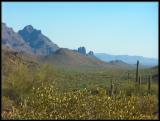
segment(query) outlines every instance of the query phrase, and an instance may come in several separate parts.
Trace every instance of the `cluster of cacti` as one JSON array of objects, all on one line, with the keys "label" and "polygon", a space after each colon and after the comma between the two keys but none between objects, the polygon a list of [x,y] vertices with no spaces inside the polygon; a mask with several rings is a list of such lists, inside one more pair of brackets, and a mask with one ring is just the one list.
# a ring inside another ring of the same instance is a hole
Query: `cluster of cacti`
[{"label": "cluster of cacti", "polygon": [[[138,82],[139,89],[141,86],[141,75],[139,75],[139,61],[137,59],[137,63],[136,74],[136,84]],[[148,92],[150,95],[151,91],[151,84],[152,76],[151,75],[147,78],[148,80]]]}]

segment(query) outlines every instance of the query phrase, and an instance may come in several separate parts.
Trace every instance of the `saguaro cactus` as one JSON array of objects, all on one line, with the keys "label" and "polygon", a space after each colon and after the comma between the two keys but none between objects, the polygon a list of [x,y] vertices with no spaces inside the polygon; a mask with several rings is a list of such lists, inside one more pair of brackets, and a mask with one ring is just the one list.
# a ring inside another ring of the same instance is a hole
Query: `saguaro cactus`
[{"label": "saguaro cactus", "polygon": [[110,96],[113,96],[114,94],[114,85],[112,79],[111,81],[111,87],[110,92]]},{"label": "saguaro cactus", "polygon": [[139,61],[137,59],[137,63],[136,76],[136,82],[138,82],[138,78],[139,70]]},{"label": "saguaro cactus", "polygon": [[130,77],[129,76],[130,76],[128,71],[128,82],[130,81]]},{"label": "saguaro cactus", "polygon": [[151,82],[152,78],[153,77],[149,76],[148,81],[148,93],[152,92],[151,91]]}]

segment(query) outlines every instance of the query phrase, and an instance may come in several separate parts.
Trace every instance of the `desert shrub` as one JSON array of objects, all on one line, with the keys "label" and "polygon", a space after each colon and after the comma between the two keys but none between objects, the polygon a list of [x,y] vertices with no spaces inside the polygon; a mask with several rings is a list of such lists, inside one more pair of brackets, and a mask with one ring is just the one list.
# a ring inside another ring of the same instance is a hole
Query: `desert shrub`
[{"label": "desert shrub", "polygon": [[[152,114],[157,111],[158,104],[157,89],[157,84],[152,83],[151,93],[150,95],[146,94],[147,90],[147,85],[142,83],[141,90],[137,89],[133,80],[129,82],[122,79],[114,83],[114,91],[115,95],[111,97],[109,96],[110,86],[110,80],[103,73],[99,75],[98,73],[83,73],[63,70],[55,70],[55,68],[48,64],[40,65],[40,67],[33,70],[29,69],[23,64],[19,64],[13,73],[10,73],[3,81],[2,94],[8,97],[3,99],[3,103],[4,107],[14,107],[14,111],[7,113],[4,110],[1,115],[3,119],[155,119],[159,118]],[[18,104],[14,105],[14,101],[18,100]]]},{"label": "desert shrub", "polygon": [[30,89],[32,85],[33,80],[33,76],[31,72],[28,68],[28,67],[20,63],[17,67],[14,72],[10,73],[3,82],[3,87],[2,94],[9,96],[10,96],[11,99],[17,99],[17,101],[23,98],[25,95]]},{"label": "desert shrub", "polygon": [[13,119],[154,119],[158,118],[151,114],[156,111],[157,103],[157,99],[154,95],[150,96],[131,96],[118,98],[111,97],[107,95],[106,94],[106,90],[101,88],[96,89],[99,93],[95,95],[92,94],[92,92],[86,89],[83,90],[71,91],[63,93],[58,91],[54,86],[55,85],[47,85],[45,86],[43,85],[37,88],[33,88],[32,93],[29,97],[26,97],[25,103],[18,107],[16,111],[12,116]]},{"label": "desert shrub", "polygon": [[48,64],[44,64],[42,65],[38,68],[36,70],[34,74],[34,83],[36,84],[41,83],[44,82],[42,83],[47,83],[53,81],[55,78],[57,74],[56,71],[55,71],[53,66]]},{"label": "desert shrub", "polygon": [[14,72],[10,73],[3,81],[3,89],[2,91],[3,95],[7,95],[8,96],[12,99],[17,101],[22,100],[23,100],[24,97],[29,94],[33,86],[38,87],[42,82],[44,83],[53,82],[55,78],[54,78],[56,74],[52,66],[48,64],[41,65],[39,68],[32,70],[27,67],[28,66],[20,63],[17,67]]}]

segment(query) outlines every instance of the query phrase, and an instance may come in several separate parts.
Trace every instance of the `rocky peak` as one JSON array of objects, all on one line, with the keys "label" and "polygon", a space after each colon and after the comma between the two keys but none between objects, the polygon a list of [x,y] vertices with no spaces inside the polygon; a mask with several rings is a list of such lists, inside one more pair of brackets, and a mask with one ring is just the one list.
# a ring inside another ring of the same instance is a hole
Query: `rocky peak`
[{"label": "rocky peak", "polygon": [[32,25],[29,25],[25,26],[23,30],[29,33],[31,33],[35,30],[34,29]]},{"label": "rocky peak", "polygon": [[74,50],[76,49],[72,50],[74,51],[87,56],[89,55],[90,56],[94,56],[94,52],[92,51],[88,51],[90,52],[86,53],[86,49],[83,45],[82,47],[79,47],[78,50]]},{"label": "rocky peak", "polygon": [[89,55],[94,55],[94,52],[93,51],[89,51],[88,54]]},{"label": "rocky peak", "polygon": [[15,32],[12,28],[8,27],[5,23],[2,23],[2,35],[1,40],[2,38],[1,44],[2,44],[4,48],[9,48],[11,50],[18,51],[16,52],[25,51],[27,53],[31,53],[31,49],[27,43],[25,43],[25,42],[21,36]]},{"label": "rocky peak", "polygon": [[33,29],[35,28],[31,25],[27,25],[27,26],[23,28],[23,29],[18,32],[22,37],[29,45],[32,49],[33,52],[38,55],[48,55],[54,52],[58,49],[60,48],[55,44],[47,37],[41,33],[41,30]]},{"label": "rocky peak", "polygon": [[79,47],[78,50],[78,52],[84,55],[86,55],[86,51],[85,47]]},{"label": "rocky peak", "polygon": [[26,26],[21,30],[18,32],[23,38],[25,40],[29,41],[31,39],[35,39],[41,34],[41,30],[38,30],[34,29],[32,25],[28,25]]}]

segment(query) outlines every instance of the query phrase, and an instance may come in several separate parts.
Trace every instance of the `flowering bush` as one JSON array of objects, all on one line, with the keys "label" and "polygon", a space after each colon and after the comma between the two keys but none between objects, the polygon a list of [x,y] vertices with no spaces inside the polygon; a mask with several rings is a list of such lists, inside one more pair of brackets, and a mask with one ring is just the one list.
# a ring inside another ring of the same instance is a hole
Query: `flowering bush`
[{"label": "flowering bush", "polygon": [[33,88],[32,91],[31,95],[28,96],[20,106],[16,107],[16,109],[14,113],[13,112],[9,119],[156,119],[159,117],[154,116],[153,113],[156,109],[157,105],[157,99],[154,95],[150,96],[139,96],[117,97],[119,96],[111,97],[107,95],[106,94],[106,90],[102,88],[97,88],[98,92],[97,94],[93,94],[90,90],[85,89],[80,91],[81,90],[65,92],[60,92],[52,85],[43,85],[37,88]]}]

